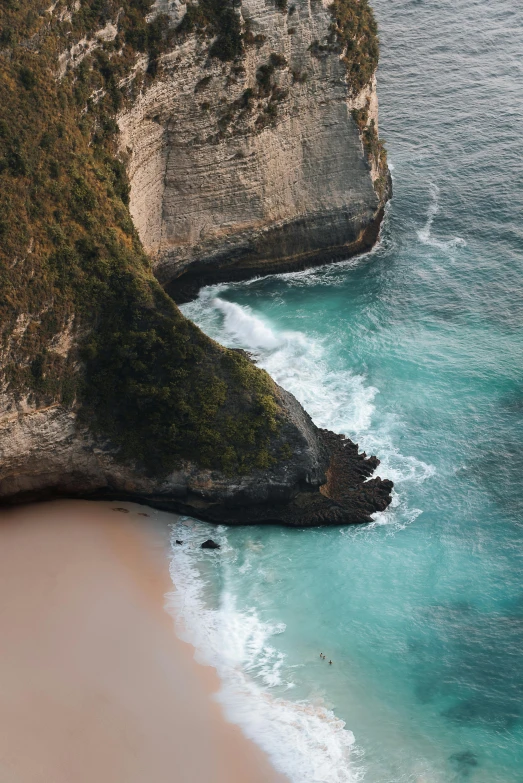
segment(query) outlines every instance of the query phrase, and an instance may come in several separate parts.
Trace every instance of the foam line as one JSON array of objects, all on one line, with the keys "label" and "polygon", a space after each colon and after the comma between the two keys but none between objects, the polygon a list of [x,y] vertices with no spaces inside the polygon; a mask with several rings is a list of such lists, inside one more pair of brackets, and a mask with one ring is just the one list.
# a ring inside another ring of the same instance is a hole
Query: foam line
[{"label": "foam line", "polygon": [[440,212],[439,197],[440,191],[438,186],[434,183],[430,183],[429,190],[431,201],[427,210],[427,220],[423,228],[417,231],[418,238],[422,244],[428,245],[446,251],[458,247],[466,247],[466,241],[462,238],[458,237],[445,241],[438,240],[432,236],[432,227],[435,216]]},{"label": "foam line", "polygon": [[198,300],[184,307],[184,313],[195,321],[204,331],[224,345],[246,349],[253,355],[258,365],[268,371],[277,383],[292,393],[304,407],[318,426],[344,434],[358,442],[367,453],[379,454],[381,461],[380,474],[390,477],[398,488],[406,481],[421,483],[434,474],[434,468],[413,457],[402,455],[393,443],[393,435],[398,423],[391,417],[376,428],[373,423],[378,389],[367,384],[365,376],[343,369],[333,369],[328,346],[321,339],[294,331],[278,331],[249,307],[225,300],[215,294],[224,290],[215,287],[202,291]]},{"label": "foam line", "polygon": [[[203,598],[207,585],[199,565],[202,555],[196,542],[209,535],[205,523],[193,522],[191,528],[173,529],[173,537],[189,542],[183,547],[173,547],[171,574],[179,590],[169,598],[185,626],[188,641],[194,644],[202,660],[216,667],[223,685],[219,698],[228,717],[242,727],[244,732],[267,752],[276,768],[288,776],[292,783],[354,783],[362,777],[363,769],[353,735],[333,713],[323,707],[306,702],[294,702],[276,695],[292,688],[284,655],[278,652],[273,642],[274,636],[286,630],[281,625],[262,622],[255,608],[239,611],[231,586],[235,579],[226,580],[227,557],[235,558],[223,527],[220,536],[220,578],[225,582],[218,609],[208,608]],[[198,299],[184,306],[182,311],[212,337],[224,345],[249,350],[259,366],[268,371],[275,381],[295,395],[318,425],[348,435],[369,453],[378,453],[381,459],[380,474],[391,478],[397,487],[391,508],[384,513],[374,515],[374,525],[364,527],[356,534],[373,535],[372,527],[386,525],[392,533],[411,524],[421,512],[408,506],[401,488],[404,482],[421,483],[434,473],[434,468],[415,458],[402,455],[392,442],[398,423],[390,417],[376,427],[373,422],[377,389],[368,384],[365,377],[343,369],[335,369],[328,346],[322,339],[296,331],[279,331],[267,320],[249,308],[220,297],[228,287],[222,285],[203,289]],[[252,567],[248,556],[240,569],[247,570]],[[434,201],[429,222],[436,213],[438,204]]]},{"label": "foam line", "polygon": [[[289,777],[291,783],[356,783],[364,773],[352,757],[354,752],[354,736],[331,711],[304,701],[295,702],[271,694],[272,690],[292,687],[292,682],[284,676],[285,655],[274,648],[271,639],[286,630],[283,624],[262,622],[255,608],[239,611],[234,595],[226,588],[222,593],[219,607],[213,609],[206,604],[204,596],[209,587],[209,581],[200,565],[214,555],[199,549],[199,543],[209,532],[209,527],[204,523],[182,519],[172,526],[171,574],[176,590],[166,596],[166,607],[178,621],[180,635],[195,646],[198,660],[217,669],[222,685],[218,698],[228,719],[241,726],[246,736],[256,742],[269,756],[276,769]],[[235,554],[229,544],[223,527],[218,537],[221,545],[220,564],[228,557],[234,558]],[[177,538],[185,541],[182,547],[174,543]]]}]

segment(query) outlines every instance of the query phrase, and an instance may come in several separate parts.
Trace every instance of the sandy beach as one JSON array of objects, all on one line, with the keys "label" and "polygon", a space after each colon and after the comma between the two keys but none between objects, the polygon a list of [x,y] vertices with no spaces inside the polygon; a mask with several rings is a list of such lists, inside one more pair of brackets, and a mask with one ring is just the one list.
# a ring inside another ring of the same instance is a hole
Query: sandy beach
[{"label": "sandy beach", "polygon": [[172,618],[163,610],[164,594],[172,588],[167,566],[165,532],[137,513],[148,511],[134,506],[128,514],[112,510],[120,504],[62,501],[0,511],[0,625],[2,632],[0,671],[0,780],[4,783],[199,783],[284,783],[260,749],[244,737],[239,728],[227,722],[212,695],[220,686],[214,670],[193,661],[193,649],[175,636]]}]

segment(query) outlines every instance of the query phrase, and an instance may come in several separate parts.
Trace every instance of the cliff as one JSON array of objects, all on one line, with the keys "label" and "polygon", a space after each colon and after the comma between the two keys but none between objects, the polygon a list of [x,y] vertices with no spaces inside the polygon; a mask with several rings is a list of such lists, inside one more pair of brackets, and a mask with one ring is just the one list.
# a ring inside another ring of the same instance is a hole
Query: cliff
[{"label": "cliff", "polygon": [[[378,137],[378,111],[374,71],[377,61],[374,19],[365,2],[340,2],[328,8],[321,3],[298,0],[291,6],[274,4],[272,0],[243,0],[236,14],[244,42],[239,55],[230,61],[208,56],[213,40],[204,34],[181,35],[173,48],[161,58],[162,73],[119,117],[122,151],[127,158],[130,181],[130,210],[144,246],[152,258],[156,276],[177,299],[184,298],[200,284],[289,270],[348,256],[369,248],[375,242],[390,184],[383,149]],[[173,23],[184,27],[186,7],[171,3]],[[358,49],[345,58],[343,35]]]},{"label": "cliff", "polygon": [[[201,282],[311,263],[362,249],[374,240],[388,189],[386,162],[377,134],[374,72],[377,61],[375,25],[365,0],[338,0],[328,9],[319,4],[230,4],[224,0],[202,0],[196,5],[138,0],[46,3],[32,0],[8,0],[0,11],[0,499],[11,502],[56,495],[132,497],[220,522],[279,521],[292,525],[365,521],[390,503],[390,481],[366,480],[378,463],[359,454],[350,442],[319,431],[295,400],[240,353],[219,347],[182,316],[165,289],[182,297]],[[341,493],[334,476],[345,476],[346,491]]]}]

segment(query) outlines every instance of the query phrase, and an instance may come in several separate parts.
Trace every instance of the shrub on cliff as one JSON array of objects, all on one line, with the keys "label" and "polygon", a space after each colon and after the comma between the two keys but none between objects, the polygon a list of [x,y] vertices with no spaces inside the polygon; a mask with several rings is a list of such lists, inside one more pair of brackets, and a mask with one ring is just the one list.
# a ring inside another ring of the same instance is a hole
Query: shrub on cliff
[{"label": "shrub on cliff", "polygon": [[354,95],[360,92],[371,80],[378,66],[379,54],[379,43],[377,25],[373,12],[367,0],[335,0],[329,7],[334,19],[331,29],[331,42],[336,41],[341,49],[344,63],[347,69],[347,78],[350,91]]},{"label": "shrub on cliff", "polygon": [[379,138],[376,125],[374,119],[369,120],[370,97],[368,98],[365,105],[358,109],[353,109],[352,116],[357,125],[360,132],[363,145],[369,163],[375,166],[378,172],[378,176],[374,183],[374,187],[377,193],[379,198],[383,201],[390,189],[390,183],[387,162],[387,154],[384,140]]},{"label": "shrub on cliff", "polygon": [[199,0],[199,3],[188,3],[185,15],[178,27],[178,32],[182,34],[197,31],[215,37],[209,51],[210,56],[215,57],[224,61],[231,60],[242,55],[243,51],[243,40],[239,17],[230,0]]},{"label": "shrub on cliff", "polygon": [[[0,381],[12,399],[22,398],[39,407],[61,403],[75,408],[90,431],[118,446],[121,459],[137,461],[156,474],[164,474],[187,458],[202,466],[236,472],[269,465],[274,458],[279,409],[272,380],[240,354],[220,347],[184,318],[155,279],[128,212],[129,187],[124,166],[117,156],[115,110],[129,95],[118,85],[140,51],[159,52],[170,34],[162,18],[157,29],[142,36],[150,0],[107,0],[84,3],[69,23],[47,13],[48,0],[20,0],[0,7],[0,37],[11,28],[11,50],[0,55],[0,347],[5,358]],[[57,54],[84,35],[88,37],[119,14],[119,33],[115,43],[109,42],[85,58],[79,68],[56,80]]]}]

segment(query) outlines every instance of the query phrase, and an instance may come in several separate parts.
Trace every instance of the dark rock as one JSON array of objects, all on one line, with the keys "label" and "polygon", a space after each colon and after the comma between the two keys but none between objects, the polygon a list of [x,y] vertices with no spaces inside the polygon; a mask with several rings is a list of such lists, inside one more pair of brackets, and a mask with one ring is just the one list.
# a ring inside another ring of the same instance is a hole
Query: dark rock
[{"label": "dark rock", "polygon": [[183,545],[183,541],[179,540],[176,540],[176,545]]},{"label": "dark rock", "polygon": [[251,279],[258,276],[279,273],[294,272],[337,261],[345,261],[348,257],[369,251],[376,244],[385,209],[382,204],[374,213],[367,216],[364,223],[354,227],[352,218],[348,218],[346,209],[335,210],[328,215],[308,215],[307,218],[275,225],[260,233],[254,242],[248,241],[233,248],[228,240],[225,251],[222,242],[215,251],[207,253],[181,268],[174,261],[175,251],[167,251],[155,271],[158,278],[172,298],[180,305],[196,298],[201,287],[211,284]]},{"label": "dark rock", "polygon": [[[325,464],[323,479],[306,485],[302,483],[298,490],[290,497],[280,497],[277,492],[269,494],[264,503],[252,503],[253,499],[246,492],[244,504],[227,502],[209,504],[205,509],[201,503],[197,512],[191,512],[208,521],[232,525],[270,523],[301,527],[370,523],[372,514],[386,509],[391,501],[392,482],[378,477],[368,480],[380,463],[376,457],[358,453],[358,446],[349,439],[331,432],[314,428],[319,441],[316,445],[318,465]],[[188,506],[184,513],[191,513]]]},{"label": "dark rock", "polygon": [[[305,527],[370,523],[374,513],[383,511],[390,505],[393,482],[377,477],[369,479],[380,463],[379,459],[359,452],[358,446],[345,436],[315,427],[309,416],[291,394],[279,389],[287,416],[282,427],[282,439],[291,444],[293,456],[284,463],[269,470],[257,470],[246,476],[229,477],[216,472],[207,473],[205,491],[195,489],[188,480],[184,486],[172,485],[160,493],[144,492],[126,496],[126,500],[133,501],[171,512],[192,516],[208,522],[231,525],[278,524],[295,527]],[[119,499],[101,490],[95,496],[114,500]],[[203,544],[202,548],[219,548],[217,544],[210,540]]]},{"label": "dark rock", "polygon": [[[369,523],[373,513],[385,510],[391,501],[392,482],[378,477],[369,479],[380,463],[376,457],[358,453],[358,445],[341,435],[317,428],[293,395],[276,386],[275,394],[280,406],[280,427],[271,436],[270,453],[278,455],[285,446],[290,458],[277,460],[270,468],[256,468],[244,474],[230,476],[216,470],[204,470],[189,462],[168,477],[147,474],[134,464],[117,463],[110,449],[93,451],[91,440],[75,440],[69,417],[58,412],[55,427],[45,429],[60,438],[45,447],[58,461],[48,463],[47,473],[39,468],[45,441],[35,440],[33,452],[20,471],[18,462],[0,464],[0,504],[29,502],[54,497],[78,497],[133,502],[219,524],[240,525],[271,523],[299,527]],[[114,511],[129,513],[125,508],[115,506]],[[105,476],[106,486],[100,480],[101,475]]]},{"label": "dark rock", "polygon": [[204,543],[201,544],[201,548],[204,549],[212,549],[212,550],[221,548],[220,547],[220,545],[215,542],[211,539],[207,539]]}]

